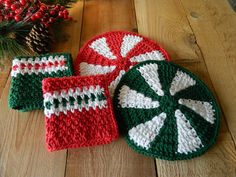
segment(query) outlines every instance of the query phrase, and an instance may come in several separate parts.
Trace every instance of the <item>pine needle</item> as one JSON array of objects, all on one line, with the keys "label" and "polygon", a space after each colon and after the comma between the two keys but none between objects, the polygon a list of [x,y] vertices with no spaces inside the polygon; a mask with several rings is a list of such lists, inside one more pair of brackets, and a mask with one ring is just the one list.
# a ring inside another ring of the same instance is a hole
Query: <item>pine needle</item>
[{"label": "pine needle", "polygon": [[0,25],[0,59],[2,59],[8,57],[12,57],[18,55],[30,54],[29,53],[25,44],[24,39],[25,37],[29,32],[32,26],[32,24],[25,23],[5,22],[1,22]]}]

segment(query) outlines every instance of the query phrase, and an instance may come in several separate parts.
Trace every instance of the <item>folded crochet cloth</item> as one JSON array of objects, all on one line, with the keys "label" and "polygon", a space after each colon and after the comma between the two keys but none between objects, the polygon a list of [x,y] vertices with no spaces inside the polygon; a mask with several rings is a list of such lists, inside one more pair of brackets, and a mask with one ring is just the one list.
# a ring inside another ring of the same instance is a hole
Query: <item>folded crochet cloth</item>
[{"label": "folded crochet cloth", "polygon": [[118,128],[114,116],[112,104],[108,89],[107,81],[105,76],[102,75],[98,76],[77,77],[57,78],[48,78],[43,81],[44,105],[46,128],[46,143],[49,151],[53,151],[68,148],[74,148],[97,145],[106,144],[110,142],[118,137]]},{"label": "folded crochet cloth", "polygon": [[70,54],[62,53],[57,53],[55,54],[49,54],[31,57],[31,56],[22,57],[18,57],[13,60],[11,75],[12,76],[10,92],[9,97],[9,107],[22,111],[27,111],[35,109],[43,109],[43,102],[42,85],[41,81],[45,78],[50,77],[55,77],[72,76],[72,67]]},{"label": "folded crochet cloth", "polygon": [[93,38],[84,45],[80,51],[75,62],[75,74],[78,75],[84,75],[84,76],[100,74],[106,74],[109,84],[109,88],[111,96],[113,96],[116,87],[122,76],[128,70],[137,63],[148,60],[169,60],[168,54],[160,45],[153,41],[147,38],[132,32],[124,32],[118,31],[116,32],[110,32],[99,35]]},{"label": "folded crochet cloth", "polygon": [[220,123],[220,110],[213,95],[204,83],[189,71],[179,66],[169,62],[159,61],[146,61],[135,66],[124,75],[116,89],[114,97],[114,105],[117,119],[120,126],[125,134],[128,144],[136,151],[146,155],[168,160],[174,160],[189,159],[202,154],[207,151],[209,147],[215,143]]}]

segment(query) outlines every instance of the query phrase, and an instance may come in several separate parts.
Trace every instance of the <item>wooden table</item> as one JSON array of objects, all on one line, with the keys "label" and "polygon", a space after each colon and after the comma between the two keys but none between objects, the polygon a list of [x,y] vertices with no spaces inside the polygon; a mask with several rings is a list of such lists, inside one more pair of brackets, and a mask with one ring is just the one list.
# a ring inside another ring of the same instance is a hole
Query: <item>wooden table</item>
[{"label": "wooden table", "polygon": [[70,10],[71,16],[77,21],[65,26],[64,32],[69,36],[68,41],[57,44],[55,51],[66,51],[71,52],[74,60],[80,47],[93,36],[106,31],[117,30],[137,31],[141,34],[159,42],[169,53],[173,61],[189,69],[205,81],[217,97],[222,109],[222,119],[220,133],[215,146],[202,156],[191,160],[170,162],[146,157],[132,151],[122,138],[109,145],[89,148],[71,149],[50,153],[45,149],[44,134],[44,117],[42,111],[34,111],[26,113],[17,112],[8,108],[7,102],[10,80],[9,76],[11,63],[7,61],[0,75],[0,177],[108,177],[147,177],[184,176],[188,177],[199,176],[210,176],[229,177],[236,176],[236,77],[236,15],[226,0],[85,0],[76,2]]}]

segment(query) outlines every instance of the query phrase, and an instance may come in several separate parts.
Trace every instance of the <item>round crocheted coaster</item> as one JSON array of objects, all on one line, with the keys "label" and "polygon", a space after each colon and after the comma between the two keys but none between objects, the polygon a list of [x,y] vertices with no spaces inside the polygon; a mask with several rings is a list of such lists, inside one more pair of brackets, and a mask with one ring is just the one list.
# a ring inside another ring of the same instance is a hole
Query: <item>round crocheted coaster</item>
[{"label": "round crocheted coaster", "polygon": [[80,75],[85,76],[89,75],[106,74],[109,84],[110,95],[113,96],[115,88],[120,80],[122,76],[128,70],[134,65],[140,62],[148,60],[169,60],[168,55],[165,50],[161,48],[159,44],[147,38],[132,32],[124,32],[118,31],[116,32],[110,32],[99,35],[93,38],[84,45],[78,54],[77,58],[75,62],[75,68],[74,70],[76,75]]},{"label": "round crocheted coaster", "polygon": [[146,61],[137,65],[127,72],[122,78],[116,89],[114,96],[114,104],[116,116],[120,127],[125,134],[128,144],[136,151],[146,155],[168,160],[176,160],[189,159],[203,154],[209,147],[215,143],[220,123],[220,110],[213,95],[204,83],[189,71],[173,63],[162,61]]}]

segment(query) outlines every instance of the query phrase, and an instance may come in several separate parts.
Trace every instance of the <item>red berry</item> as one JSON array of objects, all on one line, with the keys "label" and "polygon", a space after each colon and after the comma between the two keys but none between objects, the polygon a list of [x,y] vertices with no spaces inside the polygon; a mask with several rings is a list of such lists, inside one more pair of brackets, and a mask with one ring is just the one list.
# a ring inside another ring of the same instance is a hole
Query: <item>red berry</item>
[{"label": "red berry", "polygon": [[42,13],[41,12],[37,12],[35,15],[35,17],[39,19],[40,18],[42,17]]},{"label": "red berry", "polygon": [[10,12],[9,15],[10,17],[14,17],[15,13],[14,12]]},{"label": "red berry", "polygon": [[5,15],[4,18],[5,20],[9,21],[11,19],[9,15]]},{"label": "red berry", "polygon": [[26,15],[26,17],[28,17],[32,15],[32,13],[31,12],[27,12]]},{"label": "red berry", "polygon": [[21,16],[20,15],[16,15],[14,18],[16,22],[17,20],[17,22],[21,20]]},{"label": "red berry", "polygon": [[69,18],[68,15],[64,15],[64,17],[63,15],[64,19],[68,19]]},{"label": "red berry", "polygon": [[45,27],[49,27],[49,24],[48,23],[44,23],[43,24]]},{"label": "red berry", "polygon": [[51,12],[50,10],[50,15],[54,16],[56,13],[55,9],[54,11],[53,9]]},{"label": "red berry", "polygon": [[11,6],[11,10],[15,11],[18,7],[17,6],[16,4],[12,4]]},{"label": "red berry", "polygon": [[55,11],[58,11],[60,8],[59,4],[58,6],[57,4],[54,8]]},{"label": "red berry", "polygon": [[63,11],[64,15],[68,15],[70,13],[66,10]]},{"label": "red berry", "polygon": [[51,17],[50,16],[49,21],[50,23],[54,23],[55,21],[55,19]]},{"label": "red berry", "polygon": [[61,11],[65,10],[65,8],[66,7],[62,6],[60,8]]},{"label": "red berry", "polygon": [[8,6],[10,7],[12,3],[9,1],[5,1],[4,3],[5,7]]},{"label": "red berry", "polygon": [[19,0],[20,4],[24,6],[26,4],[26,0]]},{"label": "red berry", "polygon": [[32,15],[31,18],[32,21],[36,20],[36,19],[35,15]]},{"label": "red berry", "polygon": [[34,8],[33,7],[29,7],[28,10],[28,12],[33,12],[34,10]]},{"label": "red berry", "polygon": [[63,16],[64,18],[64,14],[61,10],[58,14],[58,16],[62,18]]},{"label": "red berry", "polygon": [[47,18],[45,18],[45,17],[40,20],[43,22],[47,22],[48,21]]},{"label": "red berry", "polygon": [[41,5],[40,8],[41,11],[43,11],[47,10],[47,7],[45,5]]},{"label": "red berry", "polygon": [[6,1],[4,5],[5,5],[5,9],[10,9],[11,7],[11,3],[8,1]]},{"label": "red berry", "polygon": [[20,8],[18,9],[17,9],[14,11],[16,14],[20,13],[22,9]]}]

